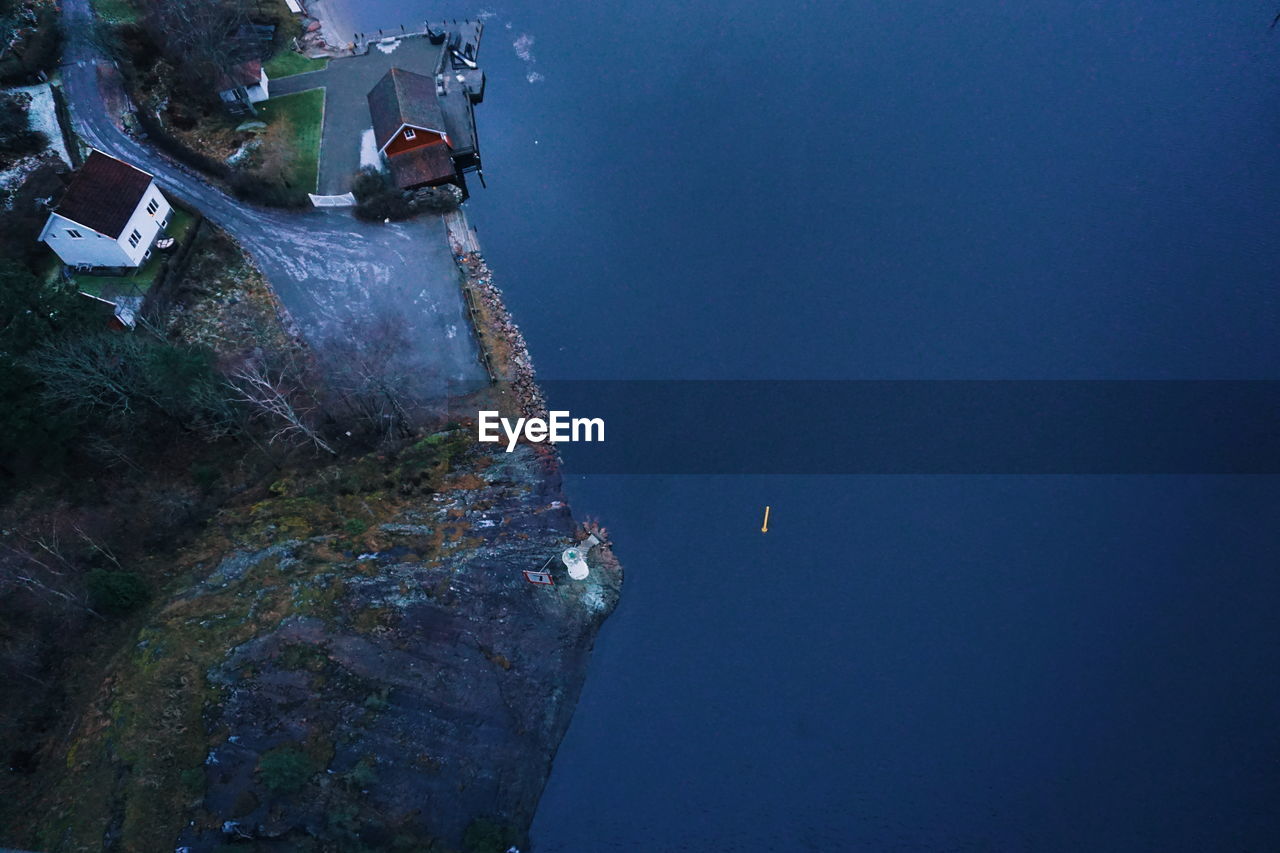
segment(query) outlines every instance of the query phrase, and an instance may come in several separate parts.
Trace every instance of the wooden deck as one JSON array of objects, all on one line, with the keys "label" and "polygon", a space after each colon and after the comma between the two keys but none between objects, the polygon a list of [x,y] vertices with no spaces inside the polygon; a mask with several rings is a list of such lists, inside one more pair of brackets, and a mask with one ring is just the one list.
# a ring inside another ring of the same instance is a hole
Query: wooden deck
[{"label": "wooden deck", "polygon": [[465,213],[460,208],[443,214],[451,246],[457,253],[462,254],[473,252],[480,253],[481,251],[475,229],[469,225]]}]

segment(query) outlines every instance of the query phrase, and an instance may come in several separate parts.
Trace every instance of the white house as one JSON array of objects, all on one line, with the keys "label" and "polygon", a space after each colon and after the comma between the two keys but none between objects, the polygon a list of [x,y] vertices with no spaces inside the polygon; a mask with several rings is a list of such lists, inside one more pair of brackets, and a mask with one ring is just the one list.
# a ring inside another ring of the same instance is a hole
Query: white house
[{"label": "white house", "polygon": [[228,73],[221,76],[218,82],[219,97],[224,103],[231,104],[246,102],[257,103],[269,99],[269,78],[260,60],[253,60],[238,64],[230,69]]},{"label": "white house", "polygon": [[39,240],[46,242],[67,265],[83,268],[137,268],[148,258],[153,244],[168,223],[172,208],[155,184],[152,175],[94,149],[73,179],[40,233]]}]

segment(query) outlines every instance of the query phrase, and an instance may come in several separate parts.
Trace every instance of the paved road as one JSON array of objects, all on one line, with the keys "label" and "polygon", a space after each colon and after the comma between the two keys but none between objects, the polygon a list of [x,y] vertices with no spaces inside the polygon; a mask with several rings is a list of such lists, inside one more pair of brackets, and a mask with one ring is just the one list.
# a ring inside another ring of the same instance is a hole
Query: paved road
[{"label": "paved road", "polygon": [[424,38],[407,38],[391,45],[374,47],[366,55],[341,58],[330,62],[326,69],[272,80],[270,88],[273,98],[319,87],[325,88],[325,107],[319,182],[319,193],[338,194],[349,191],[352,176],[360,168],[361,140],[366,130],[372,135],[372,125],[367,98],[368,93],[391,67],[395,66],[427,76],[433,76],[442,48]]},{"label": "paved road", "polygon": [[118,74],[95,43],[88,0],[63,0],[63,21],[68,37],[61,73],[76,129],[88,143],[154,174],[163,191],[193,206],[239,241],[266,275],[308,342],[318,349],[355,328],[368,328],[389,317],[407,326],[409,345],[399,358],[419,387],[410,390],[428,397],[439,397],[446,382],[478,387],[486,381],[460,292],[460,275],[452,259],[441,217],[426,216],[408,223],[381,225],[359,222],[346,210],[290,212],[257,208],[236,200],[197,174],[123,132],[120,121],[126,105]]}]

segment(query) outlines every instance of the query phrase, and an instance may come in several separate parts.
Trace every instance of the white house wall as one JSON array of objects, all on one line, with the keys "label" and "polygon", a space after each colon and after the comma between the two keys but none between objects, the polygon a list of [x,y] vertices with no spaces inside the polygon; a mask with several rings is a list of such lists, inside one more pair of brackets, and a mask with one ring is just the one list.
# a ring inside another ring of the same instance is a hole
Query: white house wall
[{"label": "white house wall", "polygon": [[[152,181],[118,239],[114,240],[53,212],[42,233],[42,238],[55,252],[64,263],[74,266],[107,267],[139,267],[161,230],[161,223],[168,220],[172,212],[171,206]],[[128,238],[135,229],[141,234],[136,248],[129,245]],[[152,199],[158,202],[156,213],[150,215],[146,209]],[[84,236],[78,239],[68,236],[68,230],[74,230]]]},{"label": "white house wall", "polygon": [[[44,240],[55,252],[64,263],[73,266],[114,267],[131,265],[129,257],[116,241],[84,226],[53,213],[44,230]],[[78,239],[68,236],[68,230],[74,230],[84,236]]]},{"label": "white house wall", "polygon": [[[265,69],[260,72],[259,82],[245,88],[246,96],[251,103],[259,103],[269,99],[269,79]],[[222,101],[228,103],[233,103],[238,100],[237,93],[239,88],[231,88],[219,92],[219,96]]]},{"label": "white house wall", "polygon": [[[160,222],[168,220],[171,213],[171,207],[152,181],[117,241],[120,248],[129,259],[128,266],[139,266],[146,252],[150,249],[161,229]],[[141,233],[141,237],[136,247],[129,246],[128,239],[134,229]],[[155,214],[148,214],[146,209],[149,202],[154,199],[159,203]]]}]

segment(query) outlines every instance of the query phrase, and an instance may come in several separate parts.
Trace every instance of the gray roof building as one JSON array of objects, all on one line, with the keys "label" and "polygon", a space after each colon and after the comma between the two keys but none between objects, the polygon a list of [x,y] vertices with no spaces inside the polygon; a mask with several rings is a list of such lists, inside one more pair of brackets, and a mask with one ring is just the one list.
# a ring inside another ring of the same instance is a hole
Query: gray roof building
[{"label": "gray roof building", "polygon": [[429,77],[393,66],[367,95],[378,150],[383,151],[403,128],[430,131],[440,135],[447,135],[444,118],[437,100],[435,84]]}]

